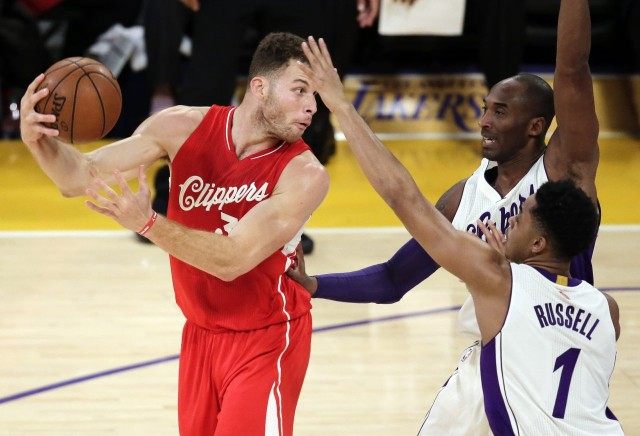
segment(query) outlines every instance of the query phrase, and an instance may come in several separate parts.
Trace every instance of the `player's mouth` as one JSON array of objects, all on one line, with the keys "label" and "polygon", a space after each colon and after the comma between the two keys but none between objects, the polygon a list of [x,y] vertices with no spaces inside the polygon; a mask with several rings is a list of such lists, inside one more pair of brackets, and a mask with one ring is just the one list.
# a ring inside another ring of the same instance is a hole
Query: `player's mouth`
[{"label": "player's mouth", "polygon": [[491,136],[483,134],[482,137],[482,142],[483,146],[487,147],[491,147],[496,145],[496,137]]},{"label": "player's mouth", "polygon": [[296,122],[295,124],[299,129],[303,131],[307,129],[309,127],[310,123],[300,122]]}]

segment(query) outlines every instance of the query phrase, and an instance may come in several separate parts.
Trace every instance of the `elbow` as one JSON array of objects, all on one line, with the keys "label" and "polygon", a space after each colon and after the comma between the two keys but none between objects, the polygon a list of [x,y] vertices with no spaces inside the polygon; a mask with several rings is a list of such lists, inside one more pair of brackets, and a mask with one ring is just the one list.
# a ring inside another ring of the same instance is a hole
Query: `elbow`
[{"label": "elbow", "polygon": [[563,77],[570,78],[575,78],[579,77],[586,78],[591,78],[590,73],[590,68],[588,62],[589,58],[588,55],[585,57],[575,57],[571,62],[567,63],[557,63],[554,75],[554,79]]},{"label": "elbow", "polygon": [[225,282],[232,282],[242,274],[238,274],[231,271],[220,271],[213,274],[212,275],[216,276],[216,277]]},{"label": "elbow", "polygon": [[80,187],[66,187],[60,186],[59,189],[60,194],[65,198],[72,198],[84,195],[86,194],[85,189]]},{"label": "elbow", "polygon": [[400,301],[404,295],[405,294],[395,291],[392,296],[389,296],[379,300],[375,302],[378,304],[392,304],[396,303]]},{"label": "elbow", "polygon": [[212,275],[225,282],[229,282],[233,281],[244,273],[237,267],[232,264],[225,262],[225,265],[216,265],[208,272]]},{"label": "elbow", "polygon": [[223,281],[228,282],[233,281],[250,270],[251,268],[247,268],[243,263],[241,259],[239,259],[235,256],[229,256],[218,260],[207,269],[209,273]]},{"label": "elbow", "polygon": [[380,182],[379,194],[388,205],[394,210],[402,204],[406,199],[407,192],[410,192],[410,184],[401,179],[388,179]]}]

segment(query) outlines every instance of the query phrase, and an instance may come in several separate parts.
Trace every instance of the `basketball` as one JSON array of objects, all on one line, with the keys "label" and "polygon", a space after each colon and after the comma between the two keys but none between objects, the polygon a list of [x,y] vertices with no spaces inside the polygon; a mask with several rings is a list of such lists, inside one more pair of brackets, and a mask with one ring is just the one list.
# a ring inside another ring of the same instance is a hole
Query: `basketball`
[{"label": "basketball", "polygon": [[112,129],[119,117],[122,106],[122,98],[119,84],[108,68],[101,63],[93,59],[81,57],[71,57],[59,61],[51,66],[45,73],[45,77],[38,89],[49,88],[49,94],[37,104],[35,109],[40,113],[57,115],[56,123],[44,123],[49,127],[59,129],[59,139],[65,142],[75,144],[97,140],[103,137]]}]

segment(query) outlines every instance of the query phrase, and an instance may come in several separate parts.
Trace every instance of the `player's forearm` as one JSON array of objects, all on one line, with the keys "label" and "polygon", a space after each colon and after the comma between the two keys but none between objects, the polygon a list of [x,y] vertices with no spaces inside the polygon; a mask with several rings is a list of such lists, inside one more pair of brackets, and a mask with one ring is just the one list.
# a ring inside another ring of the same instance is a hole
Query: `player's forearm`
[{"label": "player's forearm", "polygon": [[588,68],[588,64],[591,42],[591,26],[589,5],[587,0],[562,0],[558,19],[557,44],[556,71],[573,71]]},{"label": "player's forearm", "polygon": [[368,180],[381,197],[393,208],[393,203],[400,198],[399,195],[406,191],[414,182],[406,169],[395,157],[379,140],[374,133],[350,103],[345,102],[338,107],[332,109],[345,135],[346,139]]},{"label": "player's forearm", "polygon": [[29,150],[38,164],[49,178],[51,179],[65,197],[83,196],[90,179],[89,166],[86,156],[80,152],[72,145],[61,142],[54,139],[46,137],[34,144],[26,144]]},{"label": "player's forearm", "polygon": [[159,215],[157,221],[145,235],[150,240],[157,246],[176,258],[190,265],[225,281],[230,281],[236,278],[244,272],[243,264],[231,238],[205,231],[191,229]]},{"label": "player's forearm", "polygon": [[318,275],[316,278],[314,298],[319,298],[345,302],[364,303],[393,303],[398,301],[408,292],[438,269],[438,265],[422,248],[415,239],[411,239],[387,262],[351,272],[343,273]]}]

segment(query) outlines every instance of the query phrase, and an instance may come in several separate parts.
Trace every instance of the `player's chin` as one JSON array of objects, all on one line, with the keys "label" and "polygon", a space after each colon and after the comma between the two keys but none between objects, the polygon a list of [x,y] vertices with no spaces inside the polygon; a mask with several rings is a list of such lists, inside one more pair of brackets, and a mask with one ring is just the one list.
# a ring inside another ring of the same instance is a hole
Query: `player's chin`
[{"label": "player's chin", "polygon": [[306,129],[301,130],[299,129],[293,129],[284,133],[283,137],[282,139],[286,141],[288,143],[292,143],[297,141],[301,139],[303,134]]},{"label": "player's chin", "polygon": [[496,150],[492,147],[482,146],[482,154],[483,158],[485,158],[489,160],[496,160],[497,154]]}]

